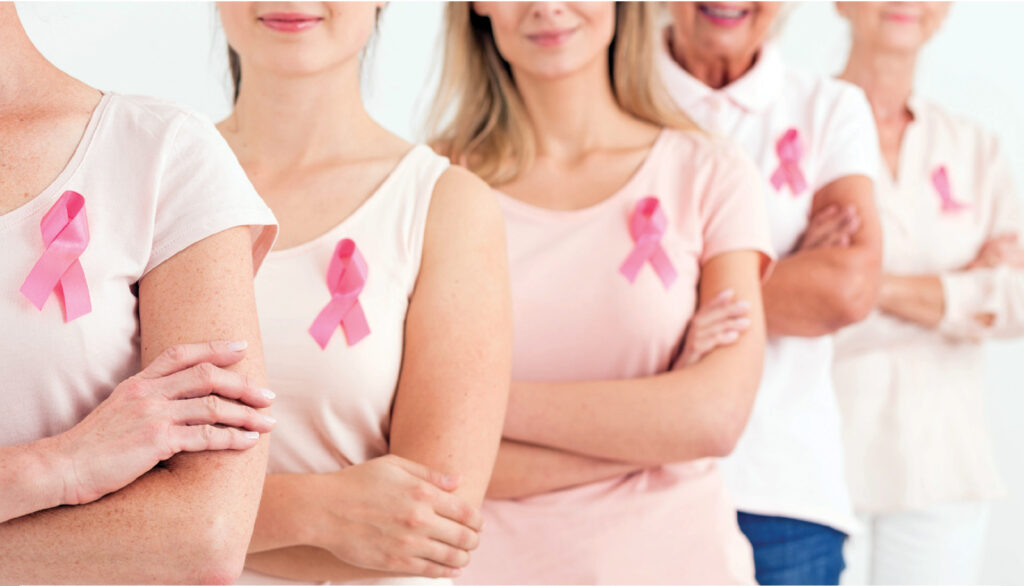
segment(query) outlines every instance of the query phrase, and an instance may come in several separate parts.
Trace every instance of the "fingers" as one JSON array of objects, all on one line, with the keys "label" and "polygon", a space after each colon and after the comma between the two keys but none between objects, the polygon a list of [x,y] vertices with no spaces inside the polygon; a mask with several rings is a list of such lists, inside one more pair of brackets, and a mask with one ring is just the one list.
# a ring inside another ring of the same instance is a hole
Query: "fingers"
[{"label": "fingers", "polygon": [[407,472],[420,479],[429,482],[435,486],[449,492],[453,491],[458,487],[459,479],[457,476],[447,475],[439,471],[434,470],[423,465],[395,455],[384,456],[394,464]]},{"label": "fingers", "polygon": [[269,433],[273,428],[275,421],[273,417],[263,414],[252,408],[232,401],[226,400],[216,395],[208,395],[204,397],[171,402],[170,404],[173,410],[173,421],[178,424],[191,426],[205,424],[217,424],[264,433]]},{"label": "fingers", "polygon": [[254,384],[248,376],[227,370],[208,362],[204,362],[164,377],[155,382],[160,393],[168,399],[190,399],[215,394],[225,398],[234,399],[256,408],[268,407],[275,395],[271,392]]},{"label": "fingers", "polygon": [[433,501],[433,507],[435,512],[440,516],[460,524],[474,531],[478,531],[482,528],[483,520],[482,513],[459,497],[455,495],[447,493],[440,493]]},{"label": "fingers", "polygon": [[446,566],[427,559],[419,558],[413,558],[406,563],[404,568],[400,569],[399,573],[410,575],[432,578],[455,578],[461,575],[461,571],[457,568]]},{"label": "fingers", "polygon": [[805,232],[800,245],[801,249],[809,249],[833,246],[849,246],[853,236],[861,228],[861,221],[856,206],[841,207],[831,204],[813,216]]},{"label": "fingers", "polygon": [[192,426],[173,426],[170,431],[170,438],[174,452],[196,452],[214,450],[244,450],[255,446],[260,436],[257,431],[244,431],[236,428],[222,427],[211,425],[194,425]]},{"label": "fingers", "polygon": [[[438,522],[430,533],[430,537],[439,542],[454,548],[468,552],[474,550],[479,544],[479,533],[462,524],[443,518],[439,518]],[[452,565],[442,560],[434,560],[447,565]]]},{"label": "fingers", "polygon": [[470,558],[468,551],[434,540],[424,540],[423,552],[419,557],[426,561],[440,565],[450,569],[454,569],[463,568],[469,564]]},{"label": "fingers", "polygon": [[139,374],[144,378],[156,378],[163,377],[200,363],[206,362],[222,367],[229,366],[238,362],[244,357],[248,342],[242,341],[215,341],[210,342],[191,344],[180,344],[167,348]]}]

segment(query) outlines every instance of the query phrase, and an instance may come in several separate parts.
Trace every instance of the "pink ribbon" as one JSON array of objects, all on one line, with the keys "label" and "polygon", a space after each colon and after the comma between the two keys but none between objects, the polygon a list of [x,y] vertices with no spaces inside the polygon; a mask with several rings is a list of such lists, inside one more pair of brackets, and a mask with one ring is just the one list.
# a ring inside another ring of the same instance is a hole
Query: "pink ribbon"
[{"label": "pink ribbon", "polygon": [[933,171],[931,178],[940,199],[942,212],[945,213],[955,213],[968,208],[967,204],[956,201],[953,197],[947,171],[945,165],[941,165]]},{"label": "pink ribbon", "polygon": [[370,333],[366,318],[358,298],[365,285],[368,271],[368,266],[353,240],[346,238],[338,242],[329,266],[327,278],[327,285],[331,295],[331,299],[318,315],[308,331],[324,350],[339,325],[343,328],[349,346],[355,345]]},{"label": "pink ribbon", "polygon": [[91,312],[91,302],[87,282],[79,258],[86,248],[90,240],[83,196],[75,191],[65,191],[41,220],[41,229],[45,250],[27,276],[20,290],[40,311],[53,291],[63,302],[66,323]]},{"label": "pink ribbon", "polygon": [[806,181],[800,168],[799,164],[803,154],[798,132],[796,128],[790,128],[776,141],[776,152],[781,163],[770,178],[771,183],[777,192],[784,184],[788,184],[793,195],[797,196],[807,188]]},{"label": "pink ribbon", "polygon": [[630,220],[630,230],[635,246],[620,267],[620,273],[633,283],[645,262],[649,261],[666,289],[671,287],[678,275],[660,242],[666,230],[667,220],[657,197],[649,196],[639,201]]}]

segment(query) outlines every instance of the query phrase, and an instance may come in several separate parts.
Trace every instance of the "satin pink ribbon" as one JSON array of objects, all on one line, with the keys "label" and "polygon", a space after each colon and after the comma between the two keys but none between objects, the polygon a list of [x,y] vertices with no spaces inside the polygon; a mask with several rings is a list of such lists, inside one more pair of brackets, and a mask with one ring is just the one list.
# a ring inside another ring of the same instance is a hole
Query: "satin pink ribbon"
[{"label": "satin pink ribbon", "polygon": [[368,271],[368,266],[352,239],[345,238],[338,242],[328,268],[327,285],[331,295],[331,299],[318,315],[308,331],[323,350],[339,326],[343,329],[349,346],[355,345],[369,334],[370,330],[363,310],[358,298],[365,285]]},{"label": "satin pink ribbon", "polygon": [[81,194],[70,190],[65,192],[44,216],[41,222],[41,229],[45,250],[27,276],[20,290],[40,311],[53,291],[63,302],[66,323],[91,312],[91,302],[87,282],[79,258],[86,249],[90,239],[85,209],[85,200]]},{"label": "satin pink ribbon", "polygon": [[664,249],[661,245],[661,240],[666,230],[667,220],[657,197],[649,196],[639,201],[630,220],[630,232],[635,244],[632,250],[620,267],[620,271],[632,284],[645,263],[649,262],[667,290],[671,287],[678,275]]},{"label": "satin pink ribbon", "polygon": [[967,204],[955,200],[952,194],[948,174],[945,165],[941,165],[933,171],[931,178],[941,202],[941,209],[943,213],[955,213],[968,208]]},{"label": "satin pink ribbon", "polygon": [[806,181],[799,164],[803,156],[803,151],[798,132],[796,128],[790,128],[776,141],[776,152],[780,162],[779,166],[771,176],[770,181],[776,191],[780,190],[784,184],[788,184],[793,195],[797,196],[807,188]]}]

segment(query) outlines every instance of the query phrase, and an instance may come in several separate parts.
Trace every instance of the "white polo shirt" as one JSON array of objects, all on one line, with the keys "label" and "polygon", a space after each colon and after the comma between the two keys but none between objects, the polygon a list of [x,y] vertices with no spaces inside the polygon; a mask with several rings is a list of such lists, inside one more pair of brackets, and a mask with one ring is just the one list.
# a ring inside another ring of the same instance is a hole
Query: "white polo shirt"
[{"label": "white polo shirt", "polygon": [[[829,183],[844,176],[861,175],[874,179],[881,158],[872,112],[861,90],[852,84],[795,70],[784,63],[776,47],[765,45],[752,69],[737,81],[717,91],[690,75],[671,58],[670,29],[666,29],[658,59],[659,70],[673,99],[696,122],[709,131],[729,137],[745,150],[761,169],[766,183],[767,206],[773,244],[780,259],[789,254],[806,228],[814,194]],[[832,337],[773,337],[768,339],[762,380],[748,425],[732,455],[722,465],[739,511],[800,519],[827,525],[848,533],[857,530],[844,475],[839,411],[831,380]],[[778,142],[793,129],[801,152],[794,163],[806,185],[795,194],[792,186],[800,181],[784,181],[784,172],[794,166],[781,164],[789,155],[779,152]]]}]

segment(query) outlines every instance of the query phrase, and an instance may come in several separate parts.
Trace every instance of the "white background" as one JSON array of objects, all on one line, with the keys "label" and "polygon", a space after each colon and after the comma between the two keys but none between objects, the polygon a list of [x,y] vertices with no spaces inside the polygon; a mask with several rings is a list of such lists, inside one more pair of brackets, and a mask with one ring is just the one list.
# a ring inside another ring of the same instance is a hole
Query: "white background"
[{"label": "white background", "polygon": [[[157,96],[185,103],[218,120],[230,111],[224,42],[212,3],[34,3],[17,5],[25,27],[42,52],[59,67],[94,86],[108,90]],[[1024,79],[1019,59],[1024,53],[1024,37],[1019,24],[1024,21],[1024,3],[965,2],[954,6],[946,25],[927,48],[920,63],[917,86],[921,94],[971,117],[999,133],[1011,157],[1019,187],[1024,185]],[[369,111],[384,125],[412,140],[419,138],[419,123],[436,81],[442,5],[434,2],[394,3],[386,8],[373,54],[366,62],[364,91]],[[1024,372],[1024,341],[990,344],[987,399],[997,455],[1012,494],[994,506],[983,579],[987,583],[1020,583],[1024,577],[1024,468],[1020,459],[1024,430],[1018,421],[1024,407],[1020,381]],[[848,45],[846,27],[829,2],[792,5],[779,39],[785,57],[793,63],[826,74],[836,74],[843,65]]]}]

